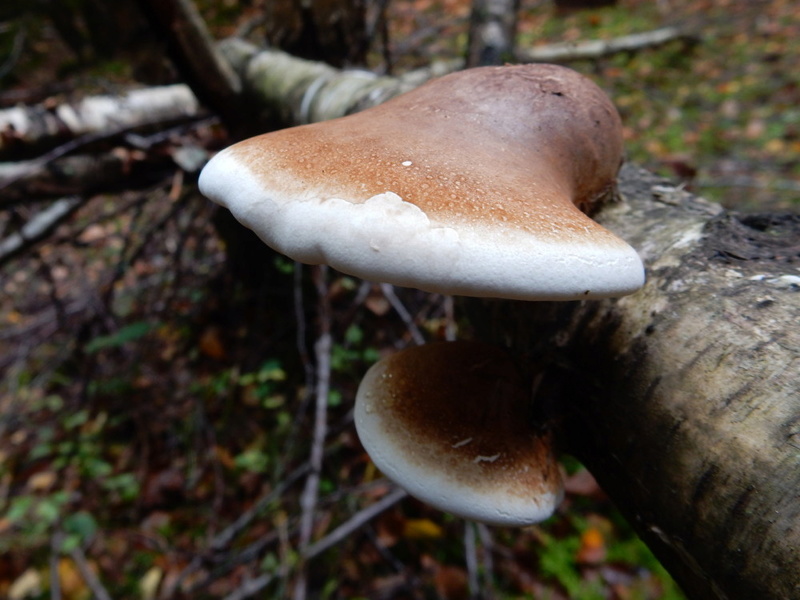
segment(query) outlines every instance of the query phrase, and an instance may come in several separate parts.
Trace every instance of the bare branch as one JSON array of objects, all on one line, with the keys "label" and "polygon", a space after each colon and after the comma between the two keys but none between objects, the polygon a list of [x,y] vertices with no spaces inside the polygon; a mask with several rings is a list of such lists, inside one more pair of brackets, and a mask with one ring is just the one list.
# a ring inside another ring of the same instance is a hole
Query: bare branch
[{"label": "bare branch", "polygon": [[256,595],[269,585],[276,576],[268,573],[255,578],[246,580],[242,585],[224,598],[224,600],[245,600]]},{"label": "bare branch", "polygon": [[0,265],[43,239],[57,226],[68,219],[73,212],[83,204],[85,198],[78,196],[70,196],[56,201],[48,208],[41,212],[23,226],[19,232],[12,234],[0,242]]},{"label": "bare branch", "polygon": [[[300,501],[301,510],[298,545],[301,553],[305,551],[312,537],[319,491],[319,485],[323,462],[325,440],[327,432],[327,409],[330,384],[332,338],[331,333],[332,315],[327,280],[328,268],[324,266],[313,266],[312,273],[318,298],[317,313],[319,334],[315,344],[316,372],[315,407],[310,459],[310,471]],[[305,599],[307,582],[305,564],[301,561],[295,582],[294,599],[301,600]]]},{"label": "bare branch", "polygon": [[646,32],[633,34],[609,40],[595,40],[559,43],[517,51],[516,58],[519,62],[539,62],[560,63],[572,61],[591,59],[597,59],[623,52],[631,52],[663,45],[676,40],[680,40],[686,43],[693,44],[699,41],[697,34],[693,34],[676,27],[671,26]]},{"label": "bare branch", "polygon": [[[200,112],[200,106],[192,92],[185,84],[172,85],[132,90],[122,95],[104,95],[88,96],[75,103],[64,103],[52,108],[41,105],[29,107],[21,106],[0,110],[0,153],[7,154],[20,145],[40,145],[50,140],[62,140],[66,137],[76,137],[88,135],[116,135],[132,128],[161,123],[197,116]],[[75,150],[71,146],[68,151]]]},{"label": "bare branch", "polygon": [[111,600],[111,597],[103,585],[90,566],[83,551],[80,547],[75,547],[69,553],[84,581],[96,600]]},{"label": "bare branch", "polygon": [[389,302],[392,307],[405,324],[415,344],[419,345],[423,345],[426,340],[415,323],[413,318],[395,293],[393,285],[386,283],[381,283],[380,288],[384,296]]},{"label": "bare branch", "polygon": [[399,488],[395,489],[381,499],[358,512],[345,522],[320,540],[306,548],[303,553],[306,559],[310,559],[318,555],[341,542],[357,530],[408,496],[407,492]]}]

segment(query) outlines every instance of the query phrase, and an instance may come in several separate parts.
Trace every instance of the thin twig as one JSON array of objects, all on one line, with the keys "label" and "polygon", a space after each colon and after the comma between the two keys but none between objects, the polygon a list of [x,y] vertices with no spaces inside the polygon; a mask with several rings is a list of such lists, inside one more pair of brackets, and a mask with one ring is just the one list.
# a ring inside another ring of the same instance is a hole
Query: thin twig
[{"label": "thin twig", "polygon": [[[293,292],[294,312],[296,328],[296,335],[295,339],[296,347],[304,372],[305,392],[296,412],[294,420],[294,427],[284,446],[284,456],[288,457],[292,456],[297,434],[297,427],[301,420],[299,416],[305,413],[313,394],[315,378],[314,367],[308,349],[306,339],[308,329],[305,311],[305,304],[303,290],[303,280],[304,264],[295,261],[293,273]],[[278,472],[274,475],[279,476],[283,465],[288,464],[288,460],[278,462]]]},{"label": "thin twig", "polygon": [[[312,267],[312,273],[318,297],[318,307],[319,335],[315,344],[316,372],[315,405],[314,424],[310,457],[311,470],[307,478],[305,487],[300,499],[301,512],[298,545],[302,553],[308,545],[312,535],[319,492],[319,485],[324,453],[324,447],[327,429],[327,410],[330,380],[332,339],[331,335],[331,323],[332,319],[327,277],[328,270],[325,265]],[[302,562],[298,568],[298,576],[295,583],[294,600],[305,600],[307,584],[305,566]]]},{"label": "thin twig", "polygon": [[[224,557],[223,552],[232,544],[235,537],[264,512],[269,505],[281,498],[290,487],[310,472],[310,462],[306,461],[281,479],[280,483],[269,492],[262,495],[249,510],[241,514],[237,520],[232,523],[214,537],[204,552],[196,557],[180,574],[168,591],[161,596],[165,598],[172,597],[173,591],[183,584],[186,579],[211,560],[225,559],[224,566],[210,573],[207,577],[195,579],[187,593],[206,588],[212,582],[231,570],[235,566],[256,558],[263,549],[276,542],[284,542],[278,537],[283,530],[265,535],[238,552],[231,558]],[[337,435],[352,425],[354,411],[350,411],[343,419],[328,431],[329,437]],[[326,449],[326,454],[335,451],[332,449]]]},{"label": "thin twig", "polygon": [[306,548],[303,553],[305,559],[310,559],[318,555],[344,540],[355,531],[408,496],[407,492],[400,488],[396,488],[381,499],[358,512],[345,522],[320,540]]},{"label": "thin twig", "polygon": [[60,530],[56,530],[51,537],[51,544],[49,561],[50,583],[50,600],[62,600],[61,590],[59,572],[59,556],[64,535]]},{"label": "thin twig", "polygon": [[111,600],[111,597],[96,575],[89,565],[85,555],[80,547],[75,547],[69,553],[79,572],[84,581],[96,600]]},{"label": "thin twig", "polygon": [[444,311],[445,325],[445,340],[449,341],[453,341],[457,338],[458,330],[457,324],[455,318],[455,312],[454,299],[452,295],[444,295],[442,302]]},{"label": "thin twig", "polygon": [[478,570],[478,564],[476,544],[475,524],[467,519],[464,523],[464,548],[465,560],[468,578],[468,586],[470,598],[481,598],[480,584]]},{"label": "thin twig", "polygon": [[281,481],[279,485],[263,496],[248,510],[243,513],[232,523],[215,536],[210,545],[211,550],[220,551],[229,546],[235,537],[243,530],[260,514],[271,504],[281,497],[287,489],[302,477],[308,474],[311,467],[310,463],[305,463]]},{"label": "thin twig", "polygon": [[16,34],[12,43],[12,47],[5,62],[0,67],[0,80],[10,73],[18,63],[19,59],[22,54],[26,39],[26,30],[23,25]]},{"label": "thin twig", "polygon": [[494,581],[493,577],[494,571],[493,557],[494,542],[490,528],[485,523],[475,523],[481,547],[480,560],[482,564],[482,569],[484,581],[483,587],[486,598],[494,598]]},{"label": "thin twig", "polygon": [[[217,534],[210,542],[206,551],[195,557],[175,579],[170,589],[175,590],[180,588],[185,580],[201,568],[204,562],[213,556],[220,554],[231,545],[234,539],[271,504],[277,500],[297,481],[308,473],[310,467],[309,463],[305,463],[282,480],[279,485],[263,495],[255,502],[251,508],[244,512],[233,522]],[[266,536],[256,542],[253,547],[249,547],[238,554],[231,562],[235,564],[240,564],[248,560],[265,546],[274,541]],[[201,583],[205,584],[210,582],[210,579],[203,579]],[[172,596],[171,592],[167,597]]]},{"label": "thin twig", "polygon": [[425,345],[425,339],[408,311],[402,302],[395,293],[393,285],[386,283],[381,283],[380,288],[384,296],[403,321],[407,328],[412,338],[417,345]]},{"label": "thin twig", "polygon": [[239,587],[230,594],[225,597],[224,600],[244,600],[257,594],[271,583],[275,576],[272,574],[265,574],[255,578],[247,580]]},{"label": "thin twig", "polygon": [[29,221],[17,232],[0,241],[0,265],[44,238],[58,225],[68,219],[76,209],[83,204],[84,198],[77,196],[70,196],[56,201]]}]

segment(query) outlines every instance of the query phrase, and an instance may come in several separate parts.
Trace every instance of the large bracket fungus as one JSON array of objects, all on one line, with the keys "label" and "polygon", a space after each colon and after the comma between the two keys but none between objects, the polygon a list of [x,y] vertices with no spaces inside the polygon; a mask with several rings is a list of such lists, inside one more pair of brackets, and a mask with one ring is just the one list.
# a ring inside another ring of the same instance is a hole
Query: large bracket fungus
[{"label": "large bracket fungus", "polygon": [[271,247],[302,263],[330,265],[347,274],[440,293],[528,300],[562,300],[615,296],[632,292],[643,284],[643,266],[634,249],[585,215],[610,196],[623,157],[620,116],[606,95],[589,79],[569,69],[551,65],[525,65],[474,69],[448,75],[371,109],[334,120],[277,131],[237,143],[214,156],[199,177],[203,193],[224,206]]},{"label": "large bracket fungus", "polygon": [[[225,207],[270,246],[296,260],[312,264],[328,264],[350,275],[442,293],[525,300],[567,300],[610,297],[632,293],[644,283],[644,268],[635,250],[587,216],[612,196],[623,154],[620,116],[606,95],[592,81],[570,69],[542,64],[479,68],[448,75],[371,109],[334,120],[277,131],[235,144],[213,158],[199,177],[202,192]],[[367,449],[384,472],[424,500],[467,517],[494,523],[521,525],[547,518],[560,498],[560,481],[547,436],[536,436],[526,420],[526,398],[501,356],[481,345],[446,345],[412,351],[376,365],[367,376],[357,398],[358,427]],[[441,369],[448,361],[461,365],[477,394],[466,399],[466,390]],[[424,427],[394,400],[401,397],[422,407],[431,419]],[[509,438],[479,436],[476,429],[488,414]],[[416,381],[408,368],[412,363],[425,375]],[[402,385],[391,375],[396,368],[403,372]],[[520,500],[526,489],[542,495]],[[416,452],[413,439],[423,440]]]}]

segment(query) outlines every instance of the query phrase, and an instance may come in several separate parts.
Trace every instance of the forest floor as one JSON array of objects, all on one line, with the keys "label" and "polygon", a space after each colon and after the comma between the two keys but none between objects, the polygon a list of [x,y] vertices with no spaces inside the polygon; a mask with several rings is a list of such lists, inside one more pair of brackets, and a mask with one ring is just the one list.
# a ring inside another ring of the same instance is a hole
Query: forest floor
[{"label": "forest floor", "polygon": [[[358,379],[377,358],[415,339],[440,340],[450,328],[469,338],[470,328],[441,296],[372,286],[331,272],[316,275],[276,256],[256,268],[261,284],[245,286],[226,269],[225,249],[214,226],[219,214],[196,192],[193,177],[170,164],[145,186],[96,194],[46,241],[0,268],[0,598],[90,598],[246,598],[256,589],[271,597],[285,597],[303,572],[315,598],[469,598],[475,598],[634,599],[681,598],[679,590],[582,467],[566,456],[567,496],[554,519],[517,531],[471,525],[409,499],[396,502],[366,526],[338,540],[331,532],[391,493],[392,488],[373,467],[353,433],[351,406]],[[698,194],[744,210],[797,210],[800,202],[800,15],[792,1],[624,1],[618,7],[556,16],[547,2],[522,7],[519,44],[527,46],[572,40],[613,37],[670,25],[690,28],[699,40],[571,65],[592,75],[612,95],[624,118],[629,159],[679,180]],[[389,4],[390,44],[396,70],[458,55],[464,46],[469,6],[465,0],[396,0]],[[334,546],[304,561],[295,544],[313,420],[314,344],[322,326],[315,310],[321,290],[332,308],[331,388],[327,398],[328,435],[313,537]],[[129,64],[94,64],[91,71],[63,67],[69,53],[44,27],[25,60],[29,66],[2,97],[31,97],[54,83],[92,91],[124,88],[134,77]],[[219,147],[223,131],[208,124],[180,131],[158,149],[166,156],[182,146]],[[382,70],[385,53],[376,50],[371,67]],[[53,102],[69,94],[63,88],[43,95]],[[234,28],[211,19],[220,37]],[[125,145],[111,150],[139,156]]]}]

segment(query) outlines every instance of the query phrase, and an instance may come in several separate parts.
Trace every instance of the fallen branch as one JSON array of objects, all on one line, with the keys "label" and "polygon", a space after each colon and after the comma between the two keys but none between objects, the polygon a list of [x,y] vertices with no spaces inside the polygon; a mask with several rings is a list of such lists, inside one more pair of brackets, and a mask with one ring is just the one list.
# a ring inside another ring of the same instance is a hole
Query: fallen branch
[{"label": "fallen branch", "polygon": [[99,155],[84,154],[62,157],[46,163],[40,159],[13,163],[0,163],[0,190],[11,187],[4,192],[0,207],[22,202],[28,202],[33,199],[74,194],[87,194],[93,191],[118,187],[126,180],[125,173],[128,162],[121,153],[107,153]]},{"label": "fallen branch", "polygon": [[82,196],[70,196],[58,200],[30,220],[17,232],[10,235],[0,242],[0,266],[20,253],[43,239],[60,224],[68,219],[73,212],[82,205],[85,200]]},{"label": "fallen branch", "polygon": [[[328,268],[324,266],[312,266],[312,276],[317,294],[317,317],[319,325],[318,336],[314,347],[316,363],[315,382],[315,406],[310,455],[309,459],[310,469],[300,500],[301,511],[299,528],[298,545],[301,555],[304,555],[312,537],[319,494],[319,486],[323,462],[325,443],[328,428],[327,419],[327,410],[330,388],[332,339],[331,330],[332,316],[331,312],[330,293],[327,280]],[[294,596],[295,600],[304,600],[306,596],[307,575],[305,561],[301,560],[297,570],[298,575],[295,582]]]},{"label": "fallen branch", "polygon": [[23,106],[0,110],[0,155],[9,156],[16,150],[29,147],[40,147],[55,142],[86,135],[103,135],[149,125],[160,124],[197,116],[201,109],[198,101],[188,86],[180,84],[132,90],[122,95],[107,95],[89,96],[76,102],[60,104],[54,107],[39,105],[27,107]]},{"label": "fallen branch", "polygon": [[69,553],[79,572],[82,578],[96,600],[111,600],[111,596],[105,588],[89,564],[83,550],[79,547],[75,547]]},{"label": "fallen branch", "polygon": [[624,52],[633,52],[648,48],[654,48],[676,40],[680,40],[688,44],[695,44],[699,42],[699,37],[695,34],[689,33],[677,27],[665,27],[651,31],[633,34],[609,40],[596,40],[559,43],[517,51],[515,57],[520,62],[534,62],[561,63],[580,60],[597,59]]},{"label": "fallen branch", "polygon": [[318,555],[343,541],[357,530],[408,496],[407,492],[399,488],[395,488],[387,495],[353,515],[350,519],[316,542],[303,550],[303,556],[308,560]]},{"label": "fallen branch", "polygon": [[380,288],[384,296],[389,303],[406,326],[409,334],[416,345],[423,345],[426,341],[424,336],[417,326],[413,318],[397,295],[394,291],[394,286],[387,283],[381,283]]}]

